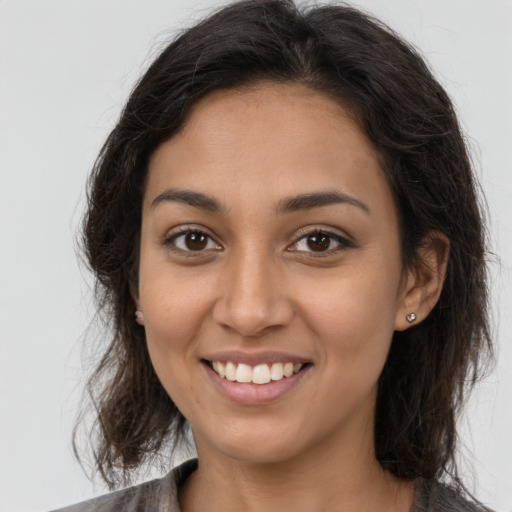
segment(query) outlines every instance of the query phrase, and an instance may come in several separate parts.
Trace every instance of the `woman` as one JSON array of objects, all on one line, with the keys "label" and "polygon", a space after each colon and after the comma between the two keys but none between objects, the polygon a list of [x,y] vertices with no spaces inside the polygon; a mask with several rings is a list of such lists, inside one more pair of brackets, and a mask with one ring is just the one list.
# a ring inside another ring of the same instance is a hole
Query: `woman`
[{"label": "woman", "polygon": [[261,0],[233,3],[182,34],[163,51],[138,84],[100,154],[91,179],[89,205],[84,225],[84,250],[97,279],[99,304],[113,325],[112,341],[89,386],[98,412],[95,455],[98,470],[111,487],[129,482],[130,473],[159,453],[182,442],[190,425],[198,455],[163,478],[64,510],[209,510],[391,510],[395,511],[484,510],[467,499],[455,465],[456,418],[467,392],[478,378],[482,358],[489,349],[484,230],[469,158],[450,100],[417,53],[387,27],[352,8],[326,5],[301,11],[289,0]]}]

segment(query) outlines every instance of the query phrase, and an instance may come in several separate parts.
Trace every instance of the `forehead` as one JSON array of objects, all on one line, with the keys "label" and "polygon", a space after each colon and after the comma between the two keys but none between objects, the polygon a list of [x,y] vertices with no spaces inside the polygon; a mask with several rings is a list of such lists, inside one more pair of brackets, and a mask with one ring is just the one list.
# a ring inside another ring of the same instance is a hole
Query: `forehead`
[{"label": "forehead", "polygon": [[236,191],[238,197],[243,197],[245,206],[258,198],[261,205],[284,195],[300,194],[308,191],[335,188],[362,199],[370,195],[380,196],[380,202],[393,202],[387,180],[380,166],[377,152],[347,110],[338,102],[304,85],[291,84],[262,83],[234,90],[220,90],[210,93],[194,105],[181,131],[159,147],[150,159],[147,195],[153,197],[169,187],[202,189],[222,199],[231,191]]}]

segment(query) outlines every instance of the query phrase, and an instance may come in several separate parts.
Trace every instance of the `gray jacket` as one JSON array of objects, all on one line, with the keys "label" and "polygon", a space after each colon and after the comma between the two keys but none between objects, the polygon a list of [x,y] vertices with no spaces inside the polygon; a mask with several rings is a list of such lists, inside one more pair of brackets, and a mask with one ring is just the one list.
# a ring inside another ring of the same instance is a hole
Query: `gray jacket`
[{"label": "gray jacket", "polygon": [[[178,497],[178,489],[190,474],[197,469],[197,459],[192,459],[175,468],[163,478],[154,480],[132,487],[102,496],[74,505],[60,509],[55,512],[180,512]],[[416,484],[414,503],[410,512],[492,512],[481,505],[471,503],[460,496],[457,492],[446,486],[437,482],[419,479]]]}]

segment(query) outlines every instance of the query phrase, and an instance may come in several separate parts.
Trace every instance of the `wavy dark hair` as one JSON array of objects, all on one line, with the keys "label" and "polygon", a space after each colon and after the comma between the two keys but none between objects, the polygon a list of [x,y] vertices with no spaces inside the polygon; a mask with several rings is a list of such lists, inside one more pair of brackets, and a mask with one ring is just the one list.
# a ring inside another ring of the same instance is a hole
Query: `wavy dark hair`
[{"label": "wavy dark hair", "polygon": [[375,426],[375,454],[382,467],[401,479],[452,477],[453,482],[460,484],[455,465],[456,420],[468,392],[474,386],[491,351],[486,266],[486,236],[479,193],[467,148],[451,101],[418,52],[384,24],[345,4],[297,7],[292,0],[244,0],[227,5],[178,35],[159,55],[135,87],[117,123],[100,152],[89,181],[88,206],[83,225],[83,249],[96,280],[96,296],[100,313],[107,322],[112,337],[87,386],[97,417],[92,429],[95,466],[110,487],[129,483],[134,470],[153,459],[171,439],[176,445],[184,436],[186,421],[160,384],[150,362],[143,328],[135,324],[132,291],[137,288],[142,199],[149,158],[158,146],[181,129],[193,104],[213,90],[243,87],[263,81],[302,84],[339,102],[353,114],[361,129],[376,148],[394,195],[399,218],[402,259],[405,267],[416,266],[418,250],[430,231],[439,230],[449,238],[451,245],[444,286],[438,303],[424,321],[404,332],[396,332],[379,382]]}]

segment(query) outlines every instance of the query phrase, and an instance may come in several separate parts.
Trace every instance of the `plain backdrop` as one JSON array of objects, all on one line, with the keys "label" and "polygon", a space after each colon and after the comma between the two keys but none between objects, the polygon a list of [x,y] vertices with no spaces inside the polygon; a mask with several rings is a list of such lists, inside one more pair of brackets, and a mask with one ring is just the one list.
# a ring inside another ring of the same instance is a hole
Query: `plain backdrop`
[{"label": "plain backdrop", "polygon": [[[87,272],[81,270],[75,252],[76,231],[83,209],[85,179],[105,136],[113,126],[134,82],[165,41],[222,2],[201,0],[0,0],[0,512],[47,511],[106,491],[104,487],[89,481],[72,455],[70,445],[72,427],[84,381],[81,356],[81,339],[94,311]],[[512,262],[512,0],[359,0],[351,2],[374,13],[419,47],[454,100],[473,150],[473,158],[489,204],[493,250],[501,259],[501,265],[492,264],[495,337],[500,346],[498,367],[473,397],[462,426],[462,439],[470,456],[463,470],[469,482],[475,482],[476,495],[495,509],[504,512],[512,511],[512,315],[511,272]]]}]

